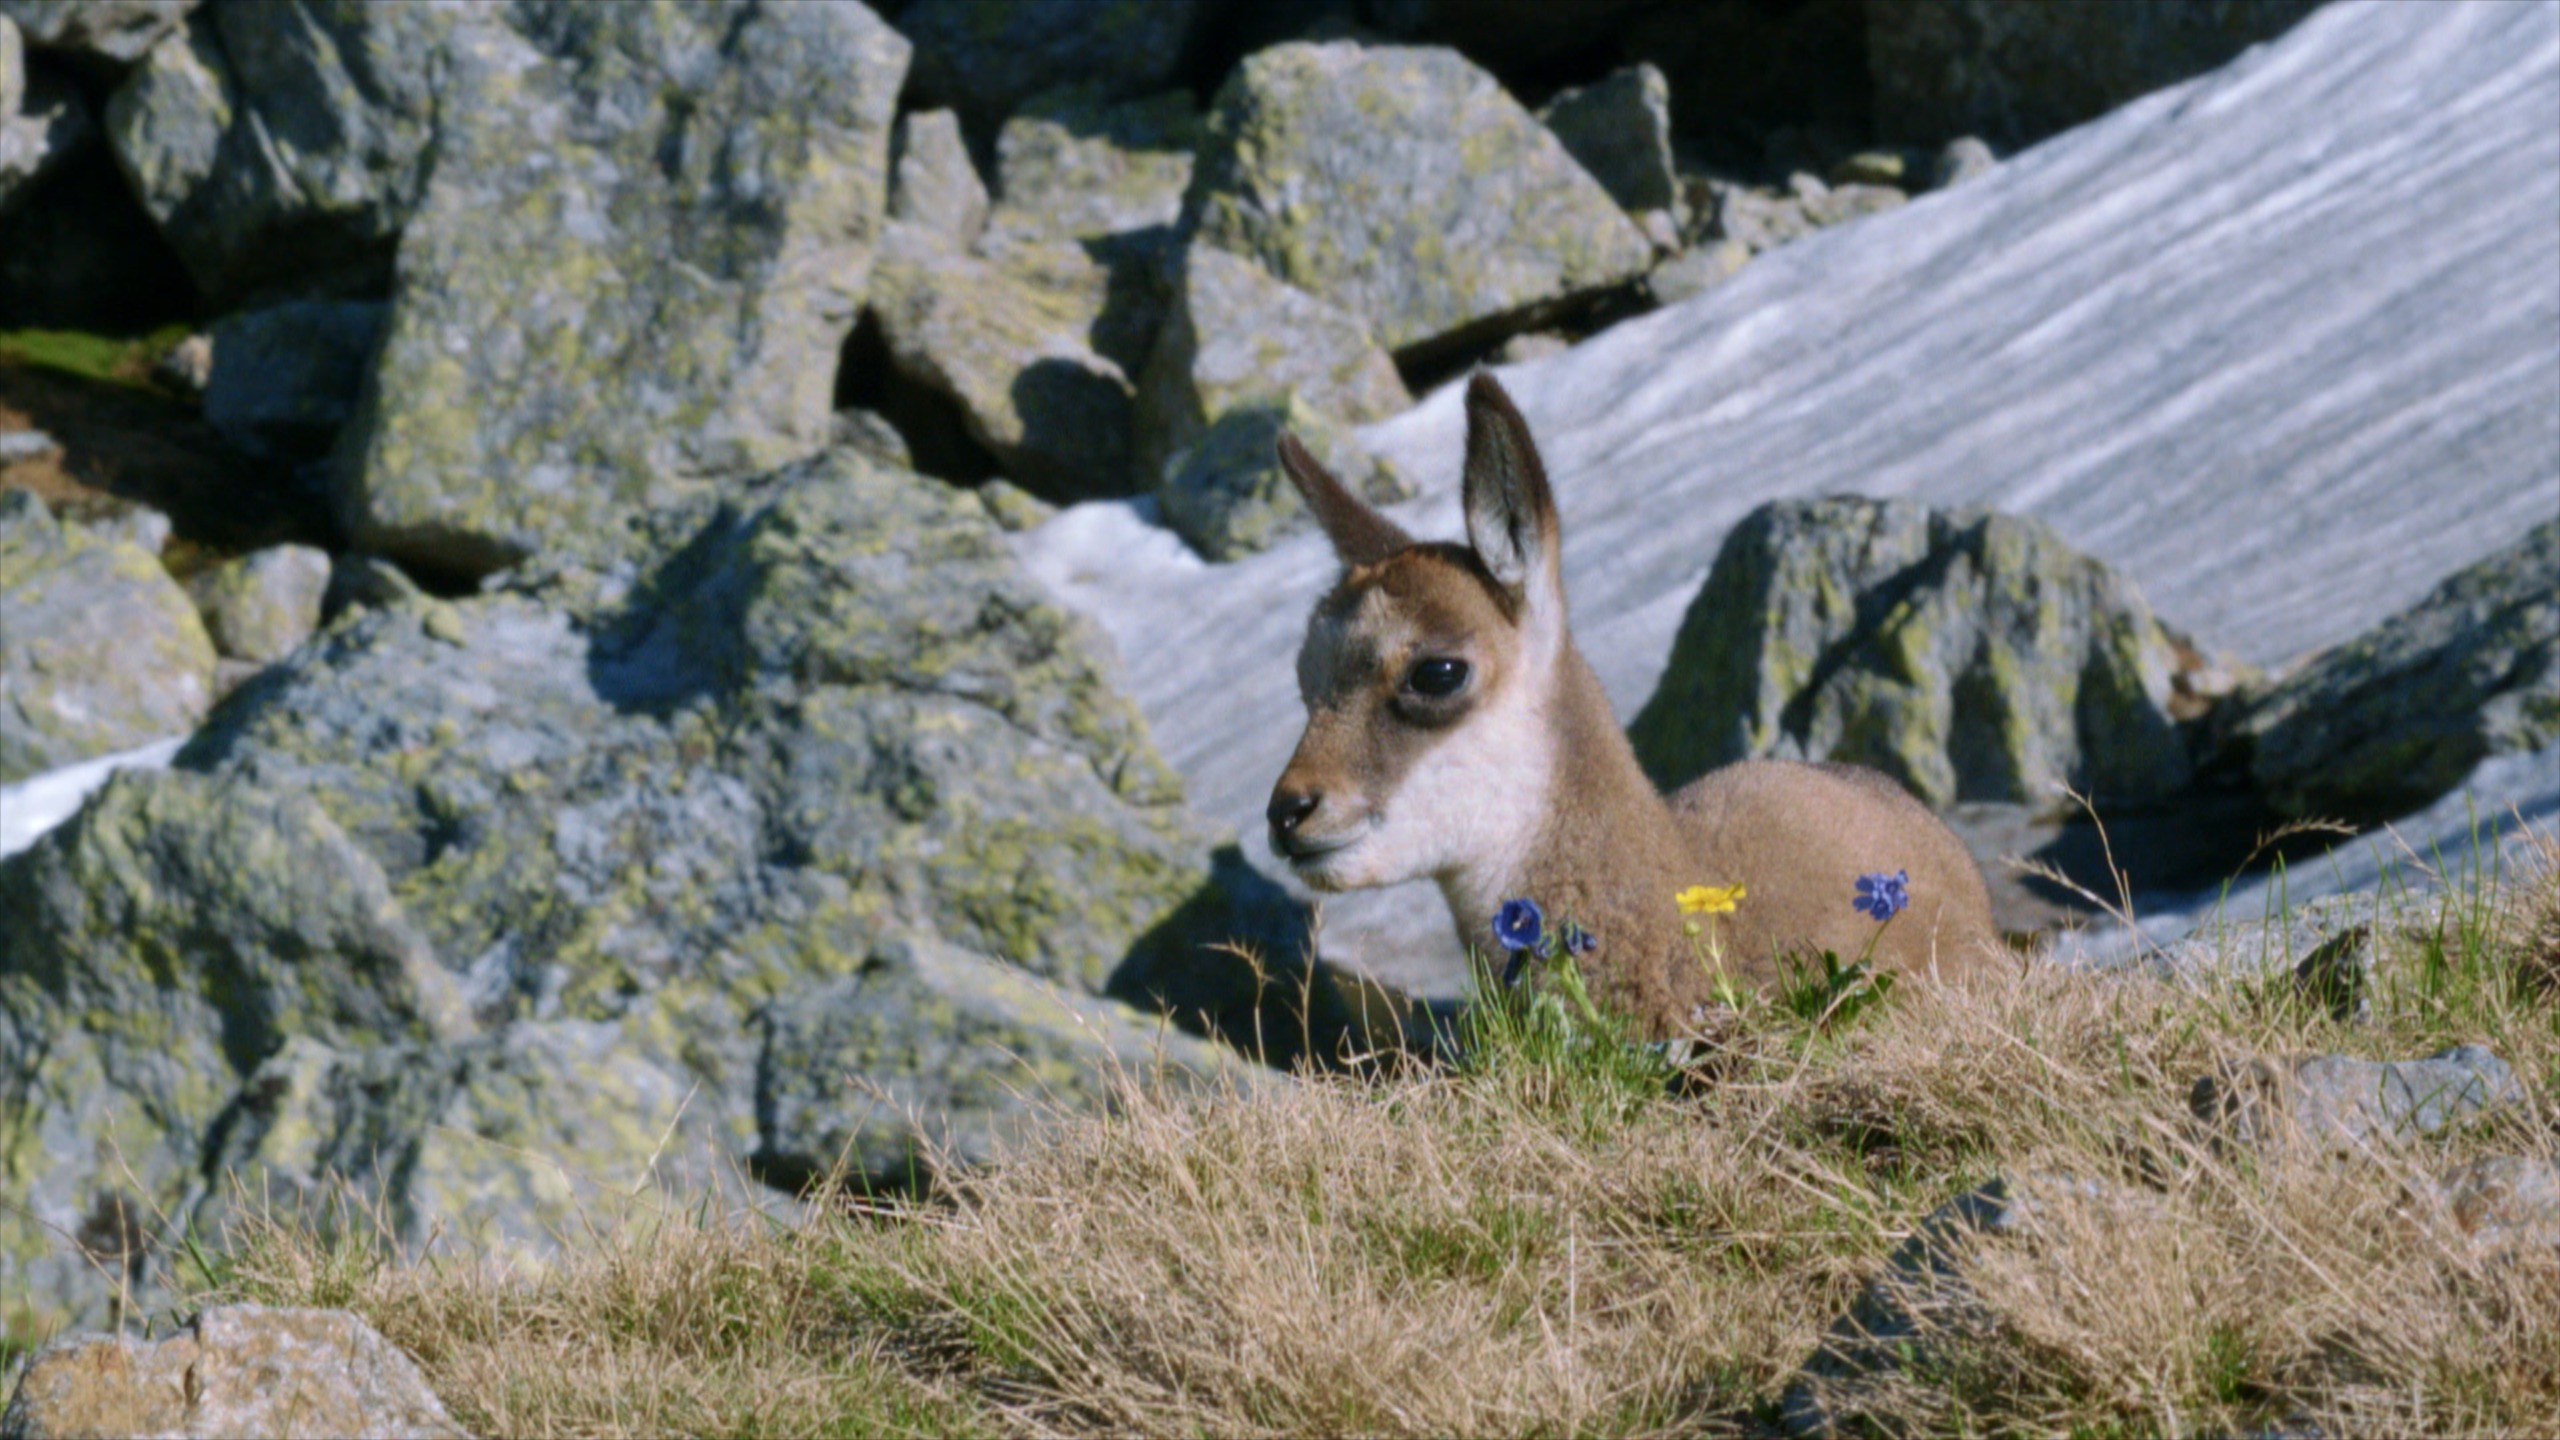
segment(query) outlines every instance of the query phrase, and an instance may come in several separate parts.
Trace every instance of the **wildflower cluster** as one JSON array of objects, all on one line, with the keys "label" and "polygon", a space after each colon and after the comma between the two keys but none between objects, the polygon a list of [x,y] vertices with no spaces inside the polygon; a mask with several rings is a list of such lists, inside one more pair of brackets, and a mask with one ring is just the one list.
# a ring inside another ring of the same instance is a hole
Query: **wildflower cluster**
[{"label": "wildflower cluster", "polygon": [[1854,908],[1870,916],[1881,924],[1889,921],[1909,905],[1908,870],[1898,870],[1889,876],[1879,872],[1861,875],[1855,883],[1856,897],[1852,903]]}]

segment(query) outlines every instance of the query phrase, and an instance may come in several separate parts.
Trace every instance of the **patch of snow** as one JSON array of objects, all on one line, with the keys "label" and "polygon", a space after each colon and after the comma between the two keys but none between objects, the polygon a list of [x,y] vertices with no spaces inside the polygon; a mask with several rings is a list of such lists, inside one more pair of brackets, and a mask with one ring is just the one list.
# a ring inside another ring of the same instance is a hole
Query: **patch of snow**
[{"label": "patch of snow", "polygon": [[180,736],[47,771],[0,788],[0,859],[28,848],[45,833],[68,818],[116,771],[129,768],[162,769],[168,766],[188,737]]},{"label": "patch of snow", "polygon": [[[2209,76],[2154,94],[2015,157],[1973,182],[1765,253],[1719,287],[1557,355],[1499,371],[1536,430],[1558,487],[1576,635],[1624,716],[1658,683],[1672,636],[1727,530],[1755,505],[1779,498],[1849,492],[2028,512],[2132,576],[2166,618],[2254,662],[2277,667],[2359,633],[2560,508],[2560,5],[2338,3]],[[1307,535],[1230,566],[1200,565],[1122,506],[1076,506],[1014,542],[1043,578],[1117,640],[1131,690],[1202,813],[1235,829],[1268,872],[1259,813],[1302,723],[1291,670],[1304,616],[1334,570],[1320,539]],[[1429,993],[1448,994],[1459,972],[1437,893],[1416,885],[1329,902],[1327,952]],[[1454,385],[1362,438],[1430,489],[1395,513],[1419,534],[1454,535],[1462,417]]]}]

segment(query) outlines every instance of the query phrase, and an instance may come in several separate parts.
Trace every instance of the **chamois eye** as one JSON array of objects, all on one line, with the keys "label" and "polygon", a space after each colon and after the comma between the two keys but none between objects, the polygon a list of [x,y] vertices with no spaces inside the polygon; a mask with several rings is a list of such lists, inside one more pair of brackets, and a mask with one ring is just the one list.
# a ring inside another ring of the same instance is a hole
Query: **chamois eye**
[{"label": "chamois eye", "polygon": [[1411,668],[1406,681],[1407,687],[1416,694],[1431,698],[1445,698],[1454,694],[1464,685],[1468,675],[1468,667],[1465,661],[1451,658],[1435,657],[1419,661]]}]

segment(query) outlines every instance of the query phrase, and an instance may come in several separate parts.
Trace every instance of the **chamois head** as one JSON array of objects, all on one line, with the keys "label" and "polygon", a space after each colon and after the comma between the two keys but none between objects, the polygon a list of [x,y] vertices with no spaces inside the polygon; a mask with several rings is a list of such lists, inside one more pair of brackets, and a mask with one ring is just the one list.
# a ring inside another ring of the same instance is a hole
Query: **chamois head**
[{"label": "chamois head", "polygon": [[1327,891],[1381,886],[1428,876],[1444,881],[1509,873],[1537,836],[1555,751],[1546,702],[1567,639],[1555,504],[1528,426],[1499,384],[1481,373],[1469,382],[1463,491],[1467,544],[1419,543],[1343,487],[1290,436],[1279,441],[1280,460],[1342,560],[1343,574],[1314,610],[1296,667],[1308,725],[1266,809],[1273,847],[1310,886]]}]

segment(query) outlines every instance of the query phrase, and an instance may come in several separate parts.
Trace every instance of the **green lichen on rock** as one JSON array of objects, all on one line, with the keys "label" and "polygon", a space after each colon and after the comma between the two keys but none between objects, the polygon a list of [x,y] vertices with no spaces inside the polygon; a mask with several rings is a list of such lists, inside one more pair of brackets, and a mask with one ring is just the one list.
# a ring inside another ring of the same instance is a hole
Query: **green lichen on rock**
[{"label": "green lichen on rock", "polygon": [[511,23],[458,27],[444,50],[434,173],[403,236],[382,353],[340,450],[338,512],[357,544],[406,560],[468,570],[492,570],[613,515],[810,454],[826,443],[834,363],[862,296],[885,200],[887,140],[908,46],[860,4],[767,8],[733,3],[697,6],[529,5],[505,12]]},{"label": "green lichen on rock", "polygon": [[1139,482],[1150,490],[1166,483],[1173,458],[1197,445],[1204,431],[1230,412],[1249,405],[1298,403],[1338,426],[1358,426],[1387,418],[1409,407],[1412,399],[1390,358],[1356,317],[1272,276],[1251,260],[1203,244],[1187,249],[1166,316],[1144,370],[1138,392],[1136,458]]},{"label": "green lichen on rock", "polygon": [[[244,1079],[300,1035],[347,1045],[440,1042],[470,1029],[458,990],[370,857],[310,798],[181,772],[118,774],[82,812],[0,869],[0,1185],[22,1204],[0,1209],[0,1293],[38,1297],[56,1319],[98,1310],[125,1264],[138,1280],[204,1185],[202,1142]],[[62,1235],[116,1259],[102,1276]]]},{"label": "green lichen on rock", "polygon": [[1933,805],[1973,799],[2056,805],[2061,785],[2118,805],[2165,801],[2190,787],[2194,768],[2177,713],[2182,673],[2205,659],[2157,620],[2128,580],[2072,549],[2040,522],[1986,511],[1937,511],[1909,502],[1844,498],[1765,505],[1732,530],[1681,626],[1663,683],[1629,729],[1655,777],[1676,784],[1732,760],[1768,755],[1859,762],[1886,771]]},{"label": "green lichen on rock", "polygon": [[1170,461],[1158,495],[1164,520],[1207,559],[1223,561],[1258,552],[1313,523],[1304,502],[1278,462],[1276,447],[1282,433],[1294,435],[1325,467],[1373,504],[1386,505],[1412,498],[1417,492],[1409,478],[1384,458],[1372,455],[1329,416],[1308,406],[1294,390],[1275,402],[1247,403],[1228,410]]},{"label": "green lichen on rock", "polygon": [[1088,83],[1032,97],[1004,126],[997,142],[997,197],[990,227],[1034,236],[1069,238],[1100,236],[1173,225],[1178,219],[1204,125],[1188,93],[1179,91],[1117,103],[1107,99],[1109,91]]},{"label": "green lichen on rock", "polygon": [[280,659],[316,630],[332,570],[327,553],[308,546],[285,545],[266,548],[221,564],[197,577],[193,584],[194,598],[218,653],[262,665]]},{"label": "green lichen on rock", "polygon": [[2458,785],[2475,764],[2491,755],[2535,750],[2560,740],[2560,520],[2538,525],[2521,540],[2452,576],[2419,603],[2352,641],[2322,653],[2255,697],[2234,729],[2259,790],[2284,814],[2372,820],[2417,809]]},{"label": "green lichen on rock", "polygon": [[0,783],[186,732],[202,718],[210,703],[215,651],[194,606],[154,555],[128,542],[103,540],[84,527],[60,524],[34,495],[16,490],[0,493],[0,630]]},{"label": "green lichen on rock", "polygon": [[1249,57],[1220,89],[1186,211],[1202,242],[1254,258],[1275,275],[1358,316],[1382,344],[1401,356],[1507,330],[1531,328],[1559,303],[1638,277],[1652,258],[1649,244],[1608,194],[1494,79],[1453,51],[1340,43],[1277,45]]}]

